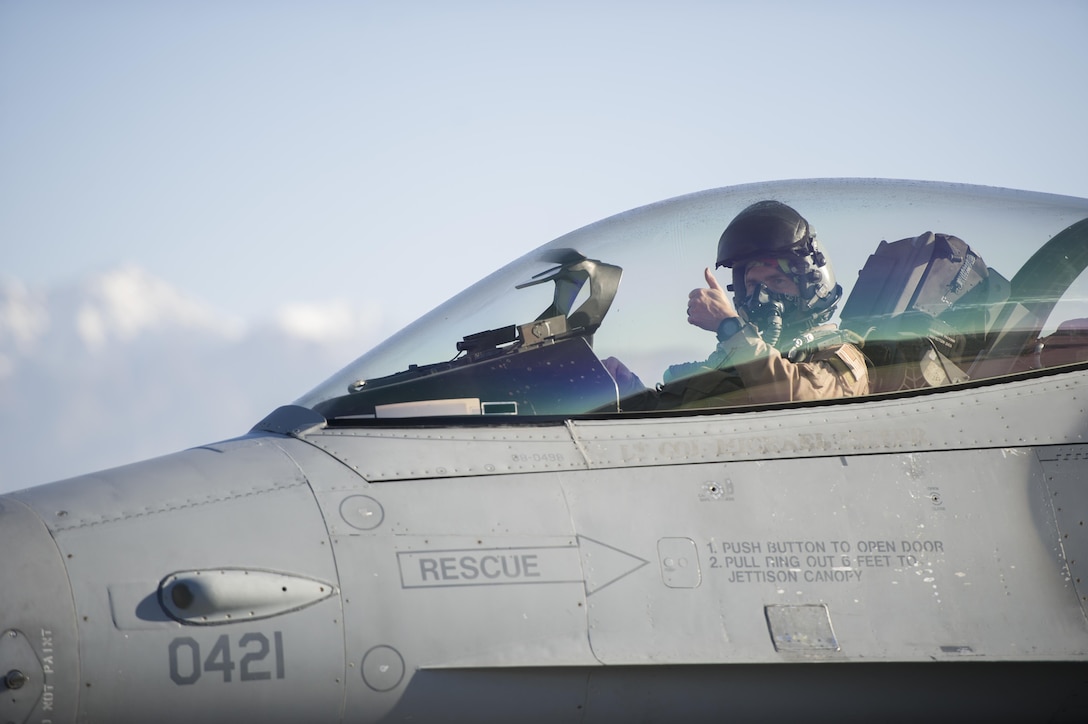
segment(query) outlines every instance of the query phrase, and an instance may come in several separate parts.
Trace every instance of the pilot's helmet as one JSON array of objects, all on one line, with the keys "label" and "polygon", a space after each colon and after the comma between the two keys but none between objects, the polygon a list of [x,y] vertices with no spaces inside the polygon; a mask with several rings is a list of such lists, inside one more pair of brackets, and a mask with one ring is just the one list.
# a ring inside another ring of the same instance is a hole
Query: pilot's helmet
[{"label": "pilot's helmet", "polygon": [[806,328],[824,323],[831,318],[835,307],[842,295],[842,288],[836,282],[830,261],[817,240],[815,229],[796,210],[778,201],[766,200],[755,203],[739,213],[723,232],[718,245],[717,267],[730,267],[733,271],[733,282],[731,286],[738,309],[748,309],[755,301],[748,298],[744,282],[747,265],[758,260],[777,259],[782,268],[796,283],[800,292],[799,298],[785,297],[782,321],[786,327]]}]

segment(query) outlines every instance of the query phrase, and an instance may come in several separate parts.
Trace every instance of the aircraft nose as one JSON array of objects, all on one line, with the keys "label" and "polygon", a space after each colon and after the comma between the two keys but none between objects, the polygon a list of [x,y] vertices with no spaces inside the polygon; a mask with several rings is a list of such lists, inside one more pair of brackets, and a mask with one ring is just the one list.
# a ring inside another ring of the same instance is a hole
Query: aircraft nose
[{"label": "aircraft nose", "polygon": [[12,497],[4,496],[0,498],[0,722],[51,721],[57,723],[74,721],[78,694],[78,646],[72,593],[62,557],[44,523],[33,510]]}]

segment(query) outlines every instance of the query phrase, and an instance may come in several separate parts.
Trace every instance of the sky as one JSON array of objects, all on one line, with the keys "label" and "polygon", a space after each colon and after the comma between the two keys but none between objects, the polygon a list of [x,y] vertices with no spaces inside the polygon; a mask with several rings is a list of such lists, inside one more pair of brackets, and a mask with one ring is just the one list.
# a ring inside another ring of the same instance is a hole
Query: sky
[{"label": "sky", "polygon": [[[360,325],[388,335],[491,271],[561,234],[624,210],[702,189],[784,178],[871,177],[943,180],[1088,197],[1088,96],[1082,91],[1088,63],[1088,3],[1078,0],[883,3],[754,1],[500,2],[189,1],[185,2],[0,0],[0,280],[33,290],[54,289],[121,268],[135,268],[197,300],[225,324],[242,327],[273,318],[314,335]],[[306,390],[284,389],[284,404]],[[314,370],[315,383],[335,369]]]},{"label": "sky", "polygon": [[346,299],[408,322],[486,272],[563,233],[635,206],[702,189],[770,179],[839,176],[925,178],[1088,196],[1085,72],[1088,67],[1088,4],[1081,2],[683,2],[143,2],[0,2],[0,238],[6,250],[2,273],[35,284],[54,284],[93,270],[133,261],[181,287],[198,289],[225,314],[254,315],[288,300]]}]

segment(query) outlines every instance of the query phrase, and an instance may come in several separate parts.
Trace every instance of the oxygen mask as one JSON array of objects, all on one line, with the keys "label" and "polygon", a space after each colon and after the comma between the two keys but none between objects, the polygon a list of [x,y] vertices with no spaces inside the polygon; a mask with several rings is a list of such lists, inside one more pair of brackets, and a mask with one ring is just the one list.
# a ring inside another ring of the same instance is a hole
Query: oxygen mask
[{"label": "oxygen mask", "polygon": [[765,284],[760,284],[747,298],[743,306],[744,313],[748,321],[759,329],[763,341],[771,346],[776,346],[782,334],[784,316],[787,302],[796,299],[784,294],[772,292]]}]

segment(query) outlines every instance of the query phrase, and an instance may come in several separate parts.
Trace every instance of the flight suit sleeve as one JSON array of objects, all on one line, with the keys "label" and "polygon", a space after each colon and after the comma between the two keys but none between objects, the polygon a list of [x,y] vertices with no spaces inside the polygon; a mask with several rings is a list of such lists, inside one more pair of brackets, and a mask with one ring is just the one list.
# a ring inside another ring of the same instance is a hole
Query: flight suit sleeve
[{"label": "flight suit sleeve", "polygon": [[776,349],[765,343],[753,329],[746,327],[720,343],[712,358],[719,367],[726,365],[732,366],[741,379],[750,403],[816,400],[863,395],[869,393],[869,382],[865,359],[858,348],[850,344],[835,345],[819,350],[807,361],[794,363],[787,359]]}]

